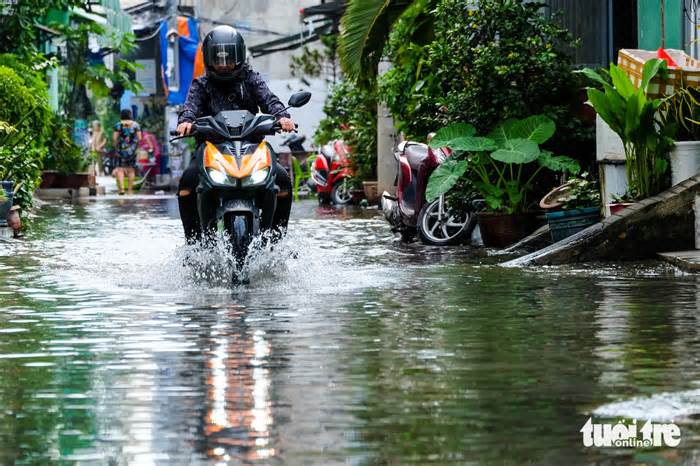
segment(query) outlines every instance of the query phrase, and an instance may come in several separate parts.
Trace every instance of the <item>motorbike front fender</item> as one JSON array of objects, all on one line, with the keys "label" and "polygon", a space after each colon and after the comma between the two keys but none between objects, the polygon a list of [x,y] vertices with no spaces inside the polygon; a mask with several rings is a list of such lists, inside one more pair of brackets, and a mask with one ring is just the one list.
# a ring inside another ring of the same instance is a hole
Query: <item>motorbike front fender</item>
[{"label": "motorbike front fender", "polygon": [[235,199],[227,201],[221,206],[217,208],[216,215],[217,220],[226,218],[230,214],[237,216],[244,216],[252,220],[251,235],[257,235],[260,231],[260,219],[259,210],[252,199]]}]

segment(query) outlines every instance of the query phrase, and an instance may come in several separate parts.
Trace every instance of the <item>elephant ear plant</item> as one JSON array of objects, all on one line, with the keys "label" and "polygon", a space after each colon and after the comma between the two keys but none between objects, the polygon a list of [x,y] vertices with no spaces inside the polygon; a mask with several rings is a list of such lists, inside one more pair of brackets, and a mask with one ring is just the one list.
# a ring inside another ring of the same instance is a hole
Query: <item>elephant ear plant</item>
[{"label": "elephant ear plant", "polygon": [[485,201],[488,211],[509,214],[514,214],[526,212],[531,204],[528,197],[542,171],[546,169],[558,172],[578,173],[580,168],[576,160],[563,156],[556,156],[549,151],[541,149],[540,145],[546,142],[554,135],[556,128],[554,122],[544,115],[537,115],[519,120],[508,120],[495,127],[487,136],[475,136],[476,130],[470,125],[459,123],[448,126],[440,130],[431,141],[431,147],[449,147],[456,153],[433,172],[428,183],[426,197],[430,201],[449,191],[463,175],[473,177],[475,186]]},{"label": "elephant ear plant", "polygon": [[665,99],[649,97],[649,87],[652,79],[667,69],[666,62],[658,59],[651,59],[644,64],[640,86],[637,90],[628,75],[619,67],[611,63],[608,71],[597,72],[586,68],[581,72],[604,89],[588,88],[589,103],[598,114],[621,139],[623,144],[627,163],[627,176],[630,192],[635,192],[640,199],[658,194],[664,187],[668,165],[667,156],[673,144],[671,125],[665,125],[659,110]]}]

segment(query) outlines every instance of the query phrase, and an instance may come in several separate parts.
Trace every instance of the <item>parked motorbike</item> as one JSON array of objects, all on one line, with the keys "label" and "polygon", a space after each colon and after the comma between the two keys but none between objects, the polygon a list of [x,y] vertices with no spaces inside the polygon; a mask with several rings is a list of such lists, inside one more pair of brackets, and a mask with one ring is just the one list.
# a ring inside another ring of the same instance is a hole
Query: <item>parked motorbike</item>
[{"label": "parked motorbike", "polygon": [[315,189],[320,203],[332,203],[338,205],[349,205],[352,201],[352,191],[350,181],[352,175],[352,171],[350,166],[349,149],[343,140],[334,140],[323,146],[321,148],[311,168],[311,187]]},{"label": "parked motorbike", "polygon": [[476,214],[472,211],[461,211],[451,208],[444,195],[431,202],[426,202],[425,194],[428,181],[432,172],[452,154],[448,148],[434,149],[425,144],[409,141],[405,141],[398,145],[398,150],[394,155],[398,165],[396,188],[396,197],[385,191],[382,196],[382,207],[385,217],[392,226],[392,230],[401,234],[402,240],[411,242],[417,233],[424,244],[443,246],[461,243],[470,236],[476,224]]},{"label": "parked motorbike", "polygon": [[[275,182],[277,155],[269,143],[265,141],[255,143],[265,136],[276,134],[280,129],[274,115],[264,114],[254,115],[247,110],[221,111],[214,117],[210,116],[199,118],[194,122],[190,135],[177,137],[172,140],[195,135],[201,143],[194,154],[200,169],[200,182],[197,188],[200,223],[206,234],[222,230],[229,239],[237,268],[233,275],[234,283],[247,282],[246,260],[250,244],[265,231],[269,231],[272,225],[279,189]],[[290,97],[287,108],[304,106],[311,99],[311,92],[299,92]]]}]

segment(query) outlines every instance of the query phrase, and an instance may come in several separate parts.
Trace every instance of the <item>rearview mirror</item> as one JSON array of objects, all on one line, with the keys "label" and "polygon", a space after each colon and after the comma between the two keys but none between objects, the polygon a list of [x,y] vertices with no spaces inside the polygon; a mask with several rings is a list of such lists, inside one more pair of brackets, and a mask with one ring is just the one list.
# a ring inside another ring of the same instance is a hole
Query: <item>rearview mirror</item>
[{"label": "rearview mirror", "polygon": [[301,91],[303,92],[298,92],[294,94],[289,98],[288,105],[290,107],[296,108],[301,107],[305,105],[309,102],[312,95],[311,93],[306,91]]}]

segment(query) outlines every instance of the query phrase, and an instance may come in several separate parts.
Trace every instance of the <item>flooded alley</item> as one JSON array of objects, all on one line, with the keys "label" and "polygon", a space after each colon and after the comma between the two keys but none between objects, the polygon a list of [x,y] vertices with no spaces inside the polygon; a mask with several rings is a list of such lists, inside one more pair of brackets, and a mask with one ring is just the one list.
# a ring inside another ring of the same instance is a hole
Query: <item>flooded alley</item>
[{"label": "flooded alley", "polygon": [[[280,246],[252,262],[251,285],[232,288],[216,274],[217,252],[185,249],[174,198],[133,199],[108,199],[81,205],[56,204],[42,208],[26,239],[0,243],[0,464],[276,464],[506,464],[515,459],[518,464],[696,464],[700,459],[696,420],[700,412],[700,341],[697,323],[700,282],[658,264],[605,265],[523,270],[502,269],[484,252],[399,244],[375,210],[320,208],[312,200],[295,205],[289,236]],[[679,448],[662,450],[584,449],[579,431],[591,414],[596,419],[646,417],[680,424],[684,436]],[[185,256],[210,263],[205,274],[183,265]]]}]

